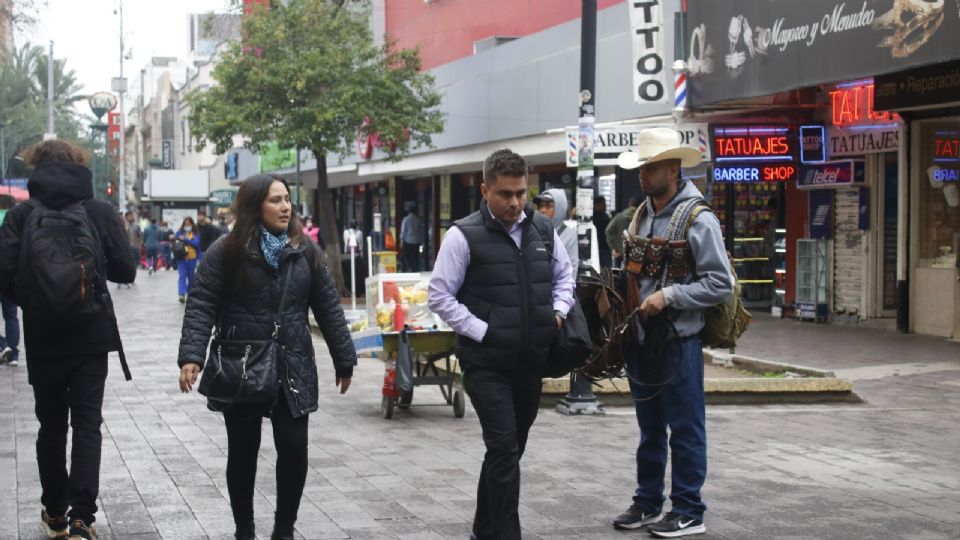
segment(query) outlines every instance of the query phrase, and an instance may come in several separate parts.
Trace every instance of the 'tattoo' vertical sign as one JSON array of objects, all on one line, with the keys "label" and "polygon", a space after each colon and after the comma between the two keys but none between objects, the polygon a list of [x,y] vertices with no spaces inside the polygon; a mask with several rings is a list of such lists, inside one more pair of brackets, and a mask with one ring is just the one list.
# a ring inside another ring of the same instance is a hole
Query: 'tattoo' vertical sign
[{"label": "'tattoo' vertical sign", "polygon": [[668,93],[668,64],[665,58],[662,5],[659,0],[648,0],[644,1],[629,1],[633,67],[633,93],[635,102],[640,104],[659,103],[670,103],[670,97]]}]

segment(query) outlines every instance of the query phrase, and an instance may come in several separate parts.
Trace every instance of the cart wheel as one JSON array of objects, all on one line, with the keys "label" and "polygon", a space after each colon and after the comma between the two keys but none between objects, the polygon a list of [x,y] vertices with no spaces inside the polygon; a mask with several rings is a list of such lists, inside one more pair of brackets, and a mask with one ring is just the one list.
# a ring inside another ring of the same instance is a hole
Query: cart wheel
[{"label": "cart wheel", "polygon": [[396,399],[384,396],[381,402],[381,413],[385,419],[390,419],[393,417]]},{"label": "cart wheel", "polygon": [[465,401],[463,392],[458,390],[454,393],[453,400],[453,405],[454,413],[456,418],[463,418],[465,414]]},{"label": "cart wheel", "polygon": [[398,402],[397,407],[404,410],[409,409],[412,402],[413,396],[413,390],[402,393],[400,397]]}]

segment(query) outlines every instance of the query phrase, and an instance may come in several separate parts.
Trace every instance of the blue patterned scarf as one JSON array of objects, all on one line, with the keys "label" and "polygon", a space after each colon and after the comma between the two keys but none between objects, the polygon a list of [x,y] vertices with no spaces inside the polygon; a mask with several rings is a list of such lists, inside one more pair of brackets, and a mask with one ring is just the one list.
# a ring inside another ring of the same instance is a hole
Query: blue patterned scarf
[{"label": "blue patterned scarf", "polygon": [[265,227],[261,226],[260,245],[262,252],[267,263],[273,268],[278,269],[280,261],[280,256],[284,247],[288,241],[288,236],[285,230],[278,235],[269,232]]}]

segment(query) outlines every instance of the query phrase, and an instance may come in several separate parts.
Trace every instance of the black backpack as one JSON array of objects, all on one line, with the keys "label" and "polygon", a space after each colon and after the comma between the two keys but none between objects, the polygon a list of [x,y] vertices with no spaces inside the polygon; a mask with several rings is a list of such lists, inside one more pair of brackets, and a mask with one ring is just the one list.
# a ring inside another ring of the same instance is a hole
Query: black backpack
[{"label": "black backpack", "polygon": [[105,282],[105,262],[98,234],[81,203],[72,203],[61,209],[51,209],[33,198],[25,202],[33,208],[26,220],[21,237],[20,258],[15,282],[21,307],[32,319],[43,320],[46,324],[65,326],[80,324],[101,313],[107,309],[101,296]]},{"label": "black backpack", "polygon": [[175,237],[171,244],[171,248],[172,254],[175,260],[182,260],[186,258],[187,254],[187,247],[185,242],[181,239]]}]

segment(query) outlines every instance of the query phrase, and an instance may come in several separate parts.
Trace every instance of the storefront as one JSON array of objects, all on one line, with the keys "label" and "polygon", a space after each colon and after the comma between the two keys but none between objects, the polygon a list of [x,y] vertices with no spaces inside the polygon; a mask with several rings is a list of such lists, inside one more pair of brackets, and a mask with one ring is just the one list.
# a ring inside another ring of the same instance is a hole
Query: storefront
[{"label": "storefront", "polygon": [[958,258],[960,249],[960,131],[960,61],[906,71],[877,78],[877,108],[900,112],[908,126],[910,166],[909,173],[908,207],[910,228],[906,250],[909,255],[909,322],[911,331],[956,339],[960,339],[960,269]]},{"label": "storefront", "polygon": [[[751,0],[689,3],[686,20],[687,91],[694,115],[716,115],[716,109],[741,110],[746,114],[780,116],[797,128],[823,128],[821,158],[800,160],[798,181],[784,185],[786,244],[785,305],[795,304],[800,315],[827,316],[836,322],[861,322],[868,319],[892,326],[894,314],[898,330],[946,336],[960,336],[960,300],[956,282],[957,216],[949,201],[953,199],[951,157],[936,154],[958,128],[960,72],[955,60],[960,49],[960,13],[951,3],[874,0],[855,5],[829,0],[755,2]],[[903,4],[924,4],[922,11],[909,11]]]},{"label": "storefront", "polygon": [[796,180],[798,169],[798,142],[796,130],[789,125],[716,125],[711,127],[713,158],[707,187],[702,188],[721,224],[728,249],[733,255],[745,305],[750,309],[760,309],[781,313],[785,303],[787,270],[785,185]]}]

